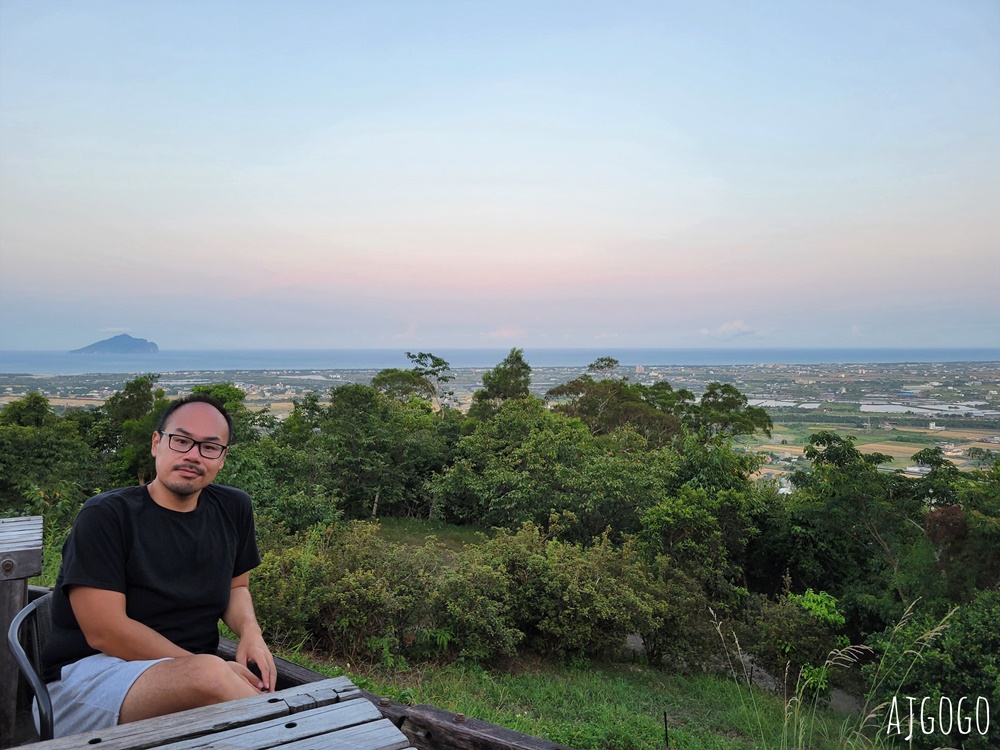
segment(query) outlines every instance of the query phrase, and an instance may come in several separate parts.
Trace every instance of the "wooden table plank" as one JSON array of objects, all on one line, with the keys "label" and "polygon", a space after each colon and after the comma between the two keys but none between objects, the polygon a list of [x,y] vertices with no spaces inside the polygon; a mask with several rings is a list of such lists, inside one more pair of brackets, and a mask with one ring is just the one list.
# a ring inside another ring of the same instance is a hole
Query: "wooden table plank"
[{"label": "wooden table plank", "polygon": [[281,691],[282,695],[289,693],[283,700],[289,708],[289,713],[293,714],[316,707],[357,698],[361,692],[346,678],[340,677],[312,685],[296,687]]},{"label": "wooden table plank", "polygon": [[[304,711],[294,715],[235,728],[227,731],[157,746],[162,750],[265,750],[285,745],[286,743],[312,739],[317,743],[324,742],[326,738],[315,739],[319,736],[347,728],[383,720],[377,708],[365,700],[352,700]],[[408,742],[402,734],[393,727],[404,747]]]},{"label": "wooden table plank", "polygon": [[324,735],[279,746],[281,750],[413,750],[407,738],[387,719],[382,718],[376,721],[344,729],[333,734]]},{"label": "wooden table plank", "polygon": [[73,735],[32,745],[39,750],[79,750],[83,747],[99,744],[102,750],[143,750],[179,740],[196,737],[266,720],[289,716],[292,712],[339,702],[341,693],[355,695],[357,689],[347,678],[338,677],[292,688],[286,690],[190,710],[131,724],[121,725],[104,730]]}]

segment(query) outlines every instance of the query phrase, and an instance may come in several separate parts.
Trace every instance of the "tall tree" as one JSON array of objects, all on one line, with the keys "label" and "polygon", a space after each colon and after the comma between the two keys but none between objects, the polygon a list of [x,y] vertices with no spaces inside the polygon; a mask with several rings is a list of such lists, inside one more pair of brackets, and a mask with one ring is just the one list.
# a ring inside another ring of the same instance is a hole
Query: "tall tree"
[{"label": "tall tree", "polygon": [[420,352],[416,354],[406,351],[406,356],[415,366],[410,370],[418,376],[427,379],[432,379],[439,385],[453,380],[454,376],[447,374],[450,370],[450,365],[446,360],[428,352]]},{"label": "tall tree", "polygon": [[146,374],[126,382],[123,388],[112,395],[104,404],[104,409],[113,427],[119,427],[129,420],[138,420],[148,415],[153,408],[155,399],[164,395],[162,390],[153,391],[160,374]]},{"label": "tall tree", "polygon": [[0,410],[0,425],[15,425],[25,427],[41,427],[47,423],[55,422],[55,416],[51,409],[49,400],[39,392],[30,392],[23,398],[10,402]]},{"label": "tall tree", "polygon": [[474,392],[469,414],[478,419],[487,419],[492,416],[503,402],[509,399],[526,398],[530,396],[531,366],[523,359],[523,349],[512,348],[509,354],[495,367],[482,376],[484,388]]},{"label": "tall tree", "polygon": [[797,585],[825,590],[844,600],[845,607],[855,613],[856,621],[864,621],[867,629],[878,629],[899,617],[904,606],[921,594],[921,587],[910,575],[907,562],[909,552],[922,537],[923,502],[915,493],[915,483],[899,474],[880,471],[879,466],[890,461],[892,457],[877,453],[864,454],[855,447],[853,437],[822,431],[811,436],[804,450],[805,456],[812,461],[812,472],[798,471],[792,475],[797,492],[792,496],[793,510],[788,548],[793,559],[791,567]]},{"label": "tall tree", "polygon": [[734,385],[712,382],[708,386],[692,416],[693,427],[702,431],[710,439],[749,434],[761,429],[768,437],[773,426],[771,418],[763,407],[749,407],[747,398]]},{"label": "tall tree", "polygon": [[159,415],[168,403],[164,390],[154,387],[160,376],[156,373],[141,376],[127,382],[122,389],[111,396],[104,405],[103,409],[107,419],[104,439],[109,447],[112,457],[108,464],[112,474],[111,481],[118,484],[144,483],[151,480],[154,474],[154,463],[150,451],[150,437],[156,429]]},{"label": "tall tree", "polygon": [[436,388],[427,376],[420,374],[414,370],[403,370],[396,368],[388,368],[380,371],[372,378],[371,385],[374,389],[391,397],[405,402],[414,397],[432,399],[436,393]]},{"label": "tall tree", "polygon": [[230,437],[230,443],[245,443],[254,441],[258,439],[261,431],[273,428],[274,418],[266,407],[256,413],[251,411],[245,404],[246,393],[232,382],[198,385],[192,389],[192,393],[203,393],[213,397],[222,402],[233,421],[233,433]]},{"label": "tall tree", "polygon": [[327,495],[340,497],[346,517],[355,518],[382,515],[415,515],[430,512],[424,484],[432,473],[440,470],[450,451],[447,434],[426,401],[416,399],[403,403],[366,385],[353,384],[331,389],[329,403],[325,408],[311,398],[295,407],[300,413],[289,427],[282,425],[274,435],[280,438],[287,436],[290,442],[308,455],[317,470],[311,484],[321,484]]},{"label": "tall tree", "polygon": [[618,360],[609,356],[603,356],[598,358],[592,363],[588,365],[587,372],[601,377],[602,379],[610,377],[619,366],[620,364]]},{"label": "tall tree", "polygon": [[647,388],[638,384],[629,385],[626,380],[612,379],[594,380],[588,373],[566,383],[547,390],[546,397],[562,400],[553,410],[580,419],[590,428],[592,435],[609,435],[623,429],[630,428],[645,437],[650,448],[658,448],[671,442],[681,431],[681,420],[673,414],[660,410],[646,398]]}]

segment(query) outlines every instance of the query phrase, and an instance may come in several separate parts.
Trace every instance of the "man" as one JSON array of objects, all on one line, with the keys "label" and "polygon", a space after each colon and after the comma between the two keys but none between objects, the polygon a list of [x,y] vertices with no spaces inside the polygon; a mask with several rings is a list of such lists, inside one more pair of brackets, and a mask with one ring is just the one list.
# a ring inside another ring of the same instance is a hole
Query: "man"
[{"label": "man", "polygon": [[[274,689],[276,674],[274,660],[260,633],[248,587],[248,572],[259,564],[250,499],[244,492],[212,483],[225,461],[233,423],[220,401],[197,393],[170,403],[151,438],[157,476],[150,484],[105,492],[86,501],[64,546],[62,564],[53,595],[53,631],[43,657],[43,679],[49,683],[57,737],[253,695]],[[219,618],[240,638],[235,661],[227,662],[216,656]],[[249,661],[258,666],[260,678],[248,669]]]}]

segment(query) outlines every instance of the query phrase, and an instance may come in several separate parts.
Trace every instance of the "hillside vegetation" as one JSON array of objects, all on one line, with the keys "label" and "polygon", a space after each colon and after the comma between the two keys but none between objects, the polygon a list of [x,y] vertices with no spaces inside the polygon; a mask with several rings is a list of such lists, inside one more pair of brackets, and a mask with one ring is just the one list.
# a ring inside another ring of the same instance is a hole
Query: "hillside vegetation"
[{"label": "hillside vegetation", "polygon": [[[771,432],[771,420],[731,385],[712,383],[700,398],[662,382],[647,387],[613,377],[613,360],[597,360],[587,374],[549,391],[554,409],[529,392],[531,369],[516,348],[484,378],[467,414],[438,406],[436,394],[448,383],[447,363],[429,354],[412,355],[413,369],[384,371],[369,385],[347,385],[298,399],[286,420],[246,409],[243,392],[229,383],[196,387],[225,400],[235,419],[234,441],[219,481],[245,488],[254,498],[263,563],[252,575],[258,614],[269,638],[280,650],[343,665],[439,705],[481,694],[470,713],[579,747],[655,747],[665,725],[678,731],[673,747],[852,747],[891,742],[892,697],[947,698],[982,696],[1000,716],[1000,593],[1000,468],[994,459],[976,471],[958,472],[937,447],[915,447],[911,460],[930,468],[920,479],[878,470],[892,457],[859,451],[852,437],[821,431],[809,435],[790,495],[754,478],[764,458],[735,448],[734,440]],[[101,489],[150,480],[149,438],[166,400],[150,374],[131,381],[101,407],[56,415],[42,395],[31,394],[0,409],[0,513],[45,515],[47,576],[52,582],[61,544],[82,501]],[[875,709],[863,731],[811,718],[811,705],[842,683]],[[1000,720],[987,733],[914,733],[913,747],[990,748],[1000,740]],[[779,680],[777,708],[745,689],[741,655]],[[736,675],[682,707],[665,685],[688,679],[686,690],[700,696],[708,673]],[[580,696],[566,719],[541,696],[562,686]],[[639,636],[643,649],[635,674],[619,661],[628,636]],[[714,700],[737,707],[744,718],[714,719]],[[379,519],[421,519],[441,536],[422,540],[423,526]],[[631,704],[621,717],[602,701],[605,693]],[[840,672],[841,661],[862,662],[862,671]],[[532,669],[545,671],[539,686],[530,687]],[[589,675],[598,664],[611,664],[601,677]]]}]

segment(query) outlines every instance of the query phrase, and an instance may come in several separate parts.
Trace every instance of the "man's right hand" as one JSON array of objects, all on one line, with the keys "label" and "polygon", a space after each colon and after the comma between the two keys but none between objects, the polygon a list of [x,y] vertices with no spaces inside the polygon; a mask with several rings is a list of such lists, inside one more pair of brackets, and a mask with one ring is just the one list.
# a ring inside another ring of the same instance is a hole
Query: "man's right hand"
[{"label": "man's right hand", "polygon": [[263,692],[261,688],[261,679],[249,669],[245,666],[235,661],[227,661],[226,664],[231,670],[257,692]]}]

